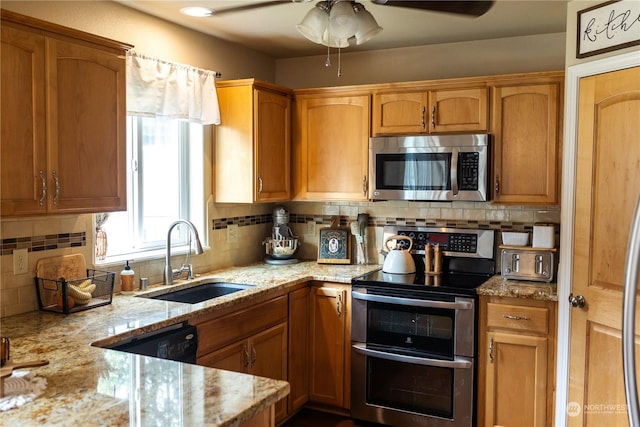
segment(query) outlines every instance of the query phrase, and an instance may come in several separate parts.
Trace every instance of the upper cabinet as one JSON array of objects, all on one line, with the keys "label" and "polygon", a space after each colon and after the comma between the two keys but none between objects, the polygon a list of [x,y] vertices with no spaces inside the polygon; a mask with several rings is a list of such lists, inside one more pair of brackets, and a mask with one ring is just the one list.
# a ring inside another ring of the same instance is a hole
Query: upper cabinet
[{"label": "upper cabinet", "polygon": [[294,200],[328,200],[367,201],[368,179],[368,152],[370,101],[369,93],[361,91],[339,92],[323,91],[319,93],[303,91],[296,91],[296,100],[294,134]]},{"label": "upper cabinet", "polygon": [[457,132],[486,132],[488,128],[488,88],[482,84],[475,87],[451,88],[431,88],[401,89],[374,91],[372,107],[372,136],[403,134],[423,134]]},{"label": "upper cabinet", "polygon": [[290,200],[291,194],[291,157],[290,153],[291,103],[291,90],[282,87],[250,79],[220,82],[216,83],[222,123],[216,127],[214,182],[216,202],[250,203],[255,202],[274,202]]},{"label": "upper cabinet", "polygon": [[507,204],[534,205],[554,205],[559,203],[561,134],[563,105],[562,98],[564,77],[562,73],[542,73],[537,76],[533,74],[517,79],[496,81],[492,88],[492,132],[494,137],[493,158],[493,202]]},{"label": "upper cabinet", "polygon": [[2,10],[1,69],[1,104],[2,112],[0,150],[0,164],[1,190],[0,209],[2,216],[16,216],[52,213],[84,213],[126,210],[125,123],[126,114],[125,97],[125,52],[130,46]]}]

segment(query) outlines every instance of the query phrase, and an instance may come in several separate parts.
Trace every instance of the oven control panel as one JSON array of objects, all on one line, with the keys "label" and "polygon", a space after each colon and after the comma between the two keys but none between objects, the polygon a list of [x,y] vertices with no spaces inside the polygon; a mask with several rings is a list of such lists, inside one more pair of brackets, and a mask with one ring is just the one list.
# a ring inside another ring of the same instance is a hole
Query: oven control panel
[{"label": "oven control panel", "polygon": [[[452,256],[465,257],[493,258],[494,246],[494,230],[439,228],[404,226],[385,226],[383,241],[389,236],[394,235],[402,235],[411,237],[413,244],[411,252],[415,254],[424,254],[426,244],[436,245],[440,245],[445,255]],[[408,241],[403,240],[398,243],[402,245],[404,249],[408,249]]]}]

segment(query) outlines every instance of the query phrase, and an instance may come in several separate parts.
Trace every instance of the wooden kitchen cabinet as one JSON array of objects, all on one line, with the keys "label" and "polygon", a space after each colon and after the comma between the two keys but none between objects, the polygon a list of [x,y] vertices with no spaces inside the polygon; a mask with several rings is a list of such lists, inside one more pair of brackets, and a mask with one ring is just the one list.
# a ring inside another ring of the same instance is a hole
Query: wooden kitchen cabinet
[{"label": "wooden kitchen cabinet", "polygon": [[214,182],[216,202],[248,203],[288,201],[291,196],[291,140],[290,136],[291,120],[291,90],[282,87],[252,79],[217,82],[216,85],[222,123],[216,127]]},{"label": "wooden kitchen cabinet", "polygon": [[518,79],[498,81],[492,85],[493,178],[493,194],[492,199],[494,203],[529,205],[557,205],[559,201],[561,137],[563,104],[563,73],[546,73],[542,78],[530,75]]},{"label": "wooden kitchen cabinet", "polygon": [[310,289],[306,285],[305,287],[289,293],[289,343],[288,352],[289,374],[288,380],[290,384],[289,405],[289,413],[295,412],[308,402],[309,398],[309,341],[310,329],[309,324],[310,314]]},{"label": "wooden kitchen cabinet", "polygon": [[[285,295],[280,297],[214,318],[207,317],[190,322],[196,325],[198,330],[198,345],[197,364],[204,366],[246,373],[281,380],[287,380],[287,350],[288,328],[287,324],[288,306],[288,297]],[[276,421],[283,420],[287,414],[287,400],[283,399],[275,404],[275,413]]]},{"label": "wooden kitchen cabinet", "polygon": [[350,295],[350,286],[335,283],[319,282],[314,282],[311,288],[310,353],[309,357],[310,381],[309,391],[310,395],[310,401],[334,407],[346,409],[350,409],[350,366],[351,362],[350,313],[351,308]]},{"label": "wooden kitchen cabinet", "polygon": [[372,136],[389,135],[424,134],[455,132],[488,132],[488,111],[489,99],[486,84],[478,87],[462,88],[431,89],[425,88],[414,90],[383,92],[374,92],[372,104]]},{"label": "wooden kitchen cabinet", "polygon": [[0,204],[1,216],[16,216],[52,213],[82,213],[126,210],[125,123],[126,114],[125,97],[125,63],[124,54],[131,46],[2,10],[1,84],[2,112],[0,148],[1,199]]},{"label": "wooden kitchen cabinet", "polygon": [[553,412],[555,366],[556,302],[551,302],[526,299],[480,296],[480,331],[478,395],[478,425],[494,426],[500,425],[552,426]]},{"label": "wooden kitchen cabinet", "polygon": [[368,196],[368,153],[370,102],[368,92],[357,92],[335,93],[325,90],[321,94],[305,91],[296,91],[296,100],[293,149],[294,153],[294,200],[310,200],[327,201],[331,200],[354,201],[366,201]]}]

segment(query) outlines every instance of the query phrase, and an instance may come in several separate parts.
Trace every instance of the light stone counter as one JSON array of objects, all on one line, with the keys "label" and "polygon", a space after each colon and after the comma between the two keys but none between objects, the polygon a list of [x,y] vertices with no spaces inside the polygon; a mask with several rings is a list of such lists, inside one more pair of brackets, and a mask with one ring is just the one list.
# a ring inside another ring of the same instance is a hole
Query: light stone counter
[{"label": "light stone counter", "polygon": [[[236,426],[288,395],[290,389],[287,382],[114,351],[96,347],[89,344],[109,345],[135,335],[185,321],[193,317],[244,302],[259,299],[311,280],[318,280],[349,283],[352,278],[380,267],[376,265],[324,265],[311,261],[288,266],[273,266],[261,263],[243,267],[234,267],[216,271],[189,282],[181,281],[171,287],[175,289],[211,279],[256,285],[254,287],[198,304],[184,304],[115,294],[112,304],[66,315],[43,312],[28,313],[0,319],[0,334],[11,339],[11,359],[15,362],[48,358],[50,365],[29,369],[49,383],[44,394],[21,407],[0,413],[0,426],[57,425],[97,425],[120,426],[138,425],[211,426]],[[155,294],[162,290],[162,286],[151,286],[146,293]]]},{"label": "light stone counter", "polygon": [[482,295],[542,300],[547,301],[558,301],[557,290],[557,284],[554,282],[549,283],[532,281],[521,281],[504,279],[502,275],[495,275],[477,289],[477,294]]}]

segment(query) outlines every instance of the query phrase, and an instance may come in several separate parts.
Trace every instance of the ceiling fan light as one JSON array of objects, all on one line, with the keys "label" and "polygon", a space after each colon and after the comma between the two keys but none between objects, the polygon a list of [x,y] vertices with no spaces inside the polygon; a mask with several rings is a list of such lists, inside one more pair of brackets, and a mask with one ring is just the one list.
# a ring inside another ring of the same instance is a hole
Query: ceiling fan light
[{"label": "ceiling fan light", "polygon": [[214,12],[213,9],[205,7],[185,7],[179,10],[182,14],[194,17],[205,17],[212,16]]},{"label": "ceiling fan light", "polygon": [[357,30],[355,34],[356,44],[359,45],[364,43],[369,40],[382,31],[382,27],[380,27],[371,13],[370,13],[362,7],[361,9],[356,12]]},{"label": "ceiling fan light", "polygon": [[344,48],[349,47],[349,43],[348,38],[342,38],[329,33],[331,31],[325,30],[323,34],[321,44],[327,46],[334,48]]},{"label": "ceiling fan light", "polygon": [[322,44],[322,36],[326,29],[328,15],[319,5],[312,8],[303,19],[301,23],[296,26],[297,30],[306,38],[315,43]]},{"label": "ceiling fan light", "polygon": [[329,15],[329,32],[339,38],[348,38],[354,35],[357,29],[357,23],[355,19],[355,14],[352,3],[351,1],[339,1],[332,6]]}]

